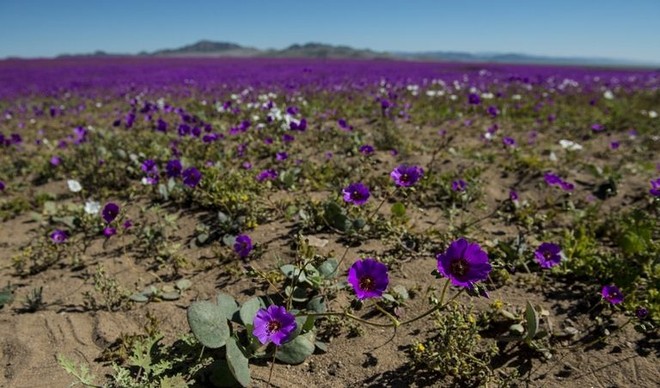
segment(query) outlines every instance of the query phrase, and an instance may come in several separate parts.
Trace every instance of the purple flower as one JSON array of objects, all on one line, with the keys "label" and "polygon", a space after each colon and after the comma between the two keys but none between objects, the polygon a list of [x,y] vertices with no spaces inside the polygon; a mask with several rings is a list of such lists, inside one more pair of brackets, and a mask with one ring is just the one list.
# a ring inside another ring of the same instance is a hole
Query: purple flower
[{"label": "purple flower", "polygon": [[52,242],[56,244],[60,244],[65,242],[68,238],[68,233],[62,230],[57,229],[51,233],[50,236]]},{"label": "purple flower", "polygon": [[307,123],[306,119],[302,118],[299,122],[293,121],[290,122],[289,127],[291,130],[300,131],[305,131],[307,127]]},{"label": "purple flower", "polygon": [[610,144],[610,149],[615,150],[619,148],[620,146],[620,142],[618,141],[612,141]]},{"label": "purple flower", "polygon": [[560,187],[565,191],[572,191],[574,190],[574,186],[573,184],[562,180],[560,183]]},{"label": "purple flower", "polygon": [[593,132],[600,132],[604,130],[605,128],[604,126],[598,123],[596,123],[592,125],[591,128]]},{"label": "purple flower", "polygon": [[552,243],[542,243],[536,250],[534,254],[536,260],[542,268],[551,268],[560,263],[562,257],[561,252],[561,248],[559,245]]},{"label": "purple flower", "polygon": [[201,171],[194,167],[190,167],[185,170],[182,173],[183,180],[183,184],[187,186],[192,188],[196,187],[199,183],[202,177]]},{"label": "purple flower", "polygon": [[276,170],[272,169],[267,169],[262,171],[256,176],[257,181],[262,182],[268,180],[273,180],[277,178],[278,177],[278,173]]},{"label": "purple flower", "polygon": [[370,155],[374,153],[374,149],[373,146],[369,145],[363,145],[359,148],[359,152],[363,154],[364,155]]},{"label": "purple flower", "polygon": [[118,205],[114,203],[110,202],[109,201],[104,207],[102,211],[102,217],[105,221],[108,224],[115,220],[115,219],[119,213],[120,209]]},{"label": "purple flower", "polygon": [[108,238],[116,234],[116,228],[107,226],[109,227],[105,227],[103,231],[103,235],[107,238]]},{"label": "purple flower", "polygon": [[297,327],[295,316],[286,311],[285,307],[272,305],[265,309],[263,308],[257,311],[253,323],[253,334],[263,345],[271,342],[278,346],[286,342]]},{"label": "purple flower", "polygon": [[53,156],[50,160],[50,164],[53,166],[58,166],[60,165],[62,161],[60,157],[58,156]]},{"label": "purple flower", "polygon": [[488,114],[492,117],[497,117],[499,113],[499,109],[495,106],[491,106],[493,105],[489,106],[487,110]]},{"label": "purple flower", "polygon": [[519,199],[519,194],[514,190],[510,190],[509,195],[509,199],[513,202],[517,202]]},{"label": "purple flower", "polygon": [[128,219],[123,223],[122,227],[126,230],[130,229],[133,225],[133,224],[132,220]]},{"label": "purple flower", "polygon": [[365,258],[354,263],[349,269],[347,278],[354,290],[358,299],[376,298],[381,297],[383,293],[387,288],[389,282],[387,266],[371,258]]},{"label": "purple flower", "polygon": [[624,298],[624,296],[616,285],[607,285],[602,287],[601,293],[602,297],[610,303],[613,304],[618,304],[622,302]]},{"label": "purple flower", "polygon": [[492,268],[487,254],[477,243],[469,243],[466,239],[462,238],[451,243],[445,252],[441,253],[436,256],[438,270],[443,276],[448,277],[453,285],[463,287],[472,288],[474,282],[487,279],[488,275]]},{"label": "purple flower", "polygon": [[456,192],[463,192],[465,191],[467,187],[467,183],[463,180],[461,179],[457,179],[459,180],[454,180],[452,183],[452,190]]},{"label": "purple flower", "polygon": [[6,184],[2,181],[0,181],[0,192],[4,191],[6,187]]},{"label": "purple flower", "polygon": [[658,178],[658,179],[650,181],[652,187],[651,188],[649,191],[649,192],[652,196],[659,197],[660,197],[660,178]]},{"label": "purple flower", "polygon": [[353,183],[344,188],[342,192],[344,201],[358,206],[365,204],[370,196],[370,192],[367,186],[359,182],[357,183]]},{"label": "purple flower", "polygon": [[156,127],[156,131],[162,132],[166,132],[167,130],[167,122],[165,121],[161,118],[160,117],[157,121]]},{"label": "purple flower", "polygon": [[557,185],[561,183],[562,181],[562,179],[557,175],[553,173],[549,172],[544,174],[544,178],[547,184],[552,185]]},{"label": "purple flower", "polygon": [[289,143],[294,141],[295,139],[295,137],[289,134],[286,134],[286,133],[282,135],[282,141],[285,143]]},{"label": "purple flower", "polygon": [[349,131],[353,130],[353,126],[350,126],[345,119],[339,119],[338,122],[339,127],[343,130],[345,131]]},{"label": "purple flower", "polygon": [[284,161],[288,159],[288,154],[285,152],[277,152],[276,155],[276,161]]},{"label": "purple flower", "polygon": [[87,136],[88,132],[84,127],[80,126],[75,128],[74,129],[74,138],[75,136],[74,144],[79,144],[83,143],[87,141]]},{"label": "purple flower", "polygon": [[247,258],[252,250],[253,248],[252,242],[251,238],[247,235],[243,234],[236,237],[235,242],[233,246],[234,251],[238,254],[240,258]]},{"label": "purple flower", "polygon": [[481,103],[481,99],[478,94],[474,93],[470,93],[468,97],[468,101],[470,105],[478,105]]},{"label": "purple flower", "polygon": [[158,173],[158,168],[155,161],[151,159],[146,159],[142,164],[141,168],[144,173],[148,175],[157,175]]},{"label": "purple flower", "polygon": [[179,125],[177,130],[180,137],[186,136],[186,135],[190,134],[191,130],[190,126],[182,123],[182,124]]},{"label": "purple flower", "polygon": [[169,178],[176,178],[180,176],[181,175],[182,167],[181,161],[177,159],[173,159],[173,160],[168,161],[166,165],[166,173]]},{"label": "purple flower", "polygon": [[645,319],[649,314],[648,308],[642,307],[641,306],[637,308],[635,312],[636,317],[641,320]]},{"label": "purple flower", "polygon": [[412,166],[400,165],[393,170],[390,174],[390,176],[397,186],[402,187],[408,187],[412,186],[419,181],[422,177],[424,172],[422,168],[418,166]]},{"label": "purple flower", "polygon": [[515,147],[516,146],[516,142],[513,138],[509,137],[504,137],[502,140],[504,146],[513,147]]}]

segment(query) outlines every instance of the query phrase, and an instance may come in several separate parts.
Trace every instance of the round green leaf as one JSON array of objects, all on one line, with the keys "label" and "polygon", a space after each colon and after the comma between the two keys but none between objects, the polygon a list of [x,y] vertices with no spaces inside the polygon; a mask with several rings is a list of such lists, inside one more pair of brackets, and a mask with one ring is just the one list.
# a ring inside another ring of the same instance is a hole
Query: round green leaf
[{"label": "round green leaf", "polygon": [[319,273],[325,278],[328,279],[328,278],[332,278],[336,275],[336,271],[338,266],[338,264],[336,260],[331,258],[323,262],[318,268]]},{"label": "round green leaf", "polygon": [[238,305],[234,298],[231,295],[221,292],[217,294],[216,300],[218,305],[225,315],[225,316],[230,321],[238,310]]},{"label": "round green leaf", "polygon": [[180,298],[181,294],[177,291],[174,291],[170,292],[165,292],[160,295],[160,297],[164,300],[170,301],[177,300]]},{"label": "round green leaf", "polygon": [[144,293],[134,293],[128,298],[131,300],[135,302],[141,303],[145,303],[149,301],[149,297],[148,296],[143,294]]},{"label": "round green leaf", "polygon": [[298,336],[281,346],[277,351],[275,357],[282,362],[289,364],[299,364],[305,361],[306,358],[314,352],[315,344],[315,335],[312,331]]},{"label": "round green leaf", "polygon": [[235,379],[244,387],[248,387],[251,382],[248,360],[238,346],[234,337],[230,337],[227,341],[226,346],[226,359],[230,369]]},{"label": "round green leaf", "polygon": [[256,314],[258,310],[265,306],[260,298],[252,298],[246,302],[241,306],[239,314],[242,322],[245,325],[252,325]]},{"label": "round green leaf", "polygon": [[391,206],[391,212],[393,216],[398,217],[404,217],[406,214],[406,208],[404,204],[403,203],[397,202]]},{"label": "round green leaf", "polygon": [[191,287],[192,283],[190,280],[186,279],[181,279],[176,282],[176,288],[182,291],[187,289]]},{"label": "round green leaf", "polygon": [[229,327],[225,315],[218,305],[209,301],[194,302],[188,309],[187,314],[188,322],[195,337],[205,346],[211,348],[219,348],[224,346],[230,335]]},{"label": "round green leaf", "polygon": [[307,305],[307,310],[312,311],[318,313],[322,313],[326,312],[326,307],[325,300],[323,296],[318,295],[316,296],[315,296],[311,299],[310,300]]}]

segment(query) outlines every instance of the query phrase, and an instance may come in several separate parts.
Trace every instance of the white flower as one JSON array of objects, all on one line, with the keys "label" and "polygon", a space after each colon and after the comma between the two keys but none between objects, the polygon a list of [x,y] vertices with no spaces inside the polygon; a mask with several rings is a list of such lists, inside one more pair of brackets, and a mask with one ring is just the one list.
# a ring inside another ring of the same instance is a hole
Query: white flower
[{"label": "white flower", "polygon": [[614,95],[612,91],[608,90],[606,90],[603,95],[604,98],[608,100],[610,100],[614,99]]},{"label": "white flower", "polygon": [[653,119],[658,117],[658,113],[655,111],[652,110],[648,112],[648,116]]},{"label": "white flower", "polygon": [[70,191],[76,193],[76,192],[80,192],[82,190],[82,186],[81,185],[77,180],[69,179],[68,181],[67,179],[67,184]]},{"label": "white flower", "polygon": [[553,152],[551,152],[549,156],[549,160],[553,162],[556,162],[558,159],[555,153]]},{"label": "white flower", "polygon": [[94,215],[98,214],[100,210],[101,206],[99,202],[89,199],[85,204],[85,205],[84,209],[87,214]]},{"label": "white flower", "polygon": [[569,140],[562,139],[559,142],[562,148],[566,149],[570,151],[576,151],[581,150],[584,148],[579,144]]}]

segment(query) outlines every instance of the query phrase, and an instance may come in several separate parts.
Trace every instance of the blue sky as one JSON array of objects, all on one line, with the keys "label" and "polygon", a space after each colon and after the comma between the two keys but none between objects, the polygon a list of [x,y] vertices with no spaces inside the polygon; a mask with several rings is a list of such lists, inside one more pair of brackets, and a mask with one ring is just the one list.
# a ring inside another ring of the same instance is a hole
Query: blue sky
[{"label": "blue sky", "polygon": [[0,58],[10,56],[34,57],[102,50],[115,53],[134,53],[181,46],[203,39],[232,42],[259,48],[282,48],[294,43],[317,42],[348,45],[386,51],[419,51],[446,50],[476,52],[511,52],[559,56],[592,56],[635,60],[660,63],[660,0],[556,0],[552,1],[516,0],[464,0],[460,1],[426,0],[350,0],[304,1],[278,0],[272,1],[240,0],[157,1],[147,0],[0,0]]}]

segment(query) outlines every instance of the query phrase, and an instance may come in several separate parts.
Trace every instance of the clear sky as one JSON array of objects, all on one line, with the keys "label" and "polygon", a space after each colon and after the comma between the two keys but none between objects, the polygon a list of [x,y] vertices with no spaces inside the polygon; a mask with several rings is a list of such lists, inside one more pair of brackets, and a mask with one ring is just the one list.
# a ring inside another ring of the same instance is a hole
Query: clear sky
[{"label": "clear sky", "polygon": [[660,63],[660,0],[554,0],[550,1],[520,0],[375,0],[299,0],[232,0],[198,0],[180,1],[158,0],[0,0],[0,58],[10,56],[32,57],[53,56],[64,53],[84,53],[99,50],[114,53],[134,53],[182,46],[203,39],[232,42],[258,48],[283,48],[293,43],[320,42],[386,51],[431,51],[510,52],[558,56],[593,56]]}]

